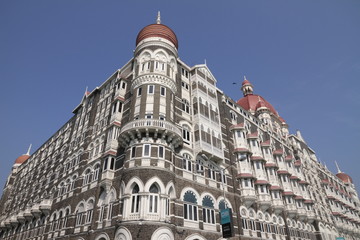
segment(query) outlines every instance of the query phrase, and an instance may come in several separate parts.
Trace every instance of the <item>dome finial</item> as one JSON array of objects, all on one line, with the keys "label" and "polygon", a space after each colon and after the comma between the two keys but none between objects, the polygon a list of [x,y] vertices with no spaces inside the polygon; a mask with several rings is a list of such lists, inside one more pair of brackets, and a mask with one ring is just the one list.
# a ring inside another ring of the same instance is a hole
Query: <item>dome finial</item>
[{"label": "dome finial", "polygon": [[336,166],[338,171],[338,173],[342,173],[342,172],[339,167],[337,162],[335,161]]},{"label": "dome finial", "polygon": [[156,23],[159,24],[161,24],[161,20],[160,11],[158,11]]},{"label": "dome finial", "polygon": [[30,151],[31,151],[32,144],[30,144],[30,145],[26,154],[26,155],[30,155]]}]

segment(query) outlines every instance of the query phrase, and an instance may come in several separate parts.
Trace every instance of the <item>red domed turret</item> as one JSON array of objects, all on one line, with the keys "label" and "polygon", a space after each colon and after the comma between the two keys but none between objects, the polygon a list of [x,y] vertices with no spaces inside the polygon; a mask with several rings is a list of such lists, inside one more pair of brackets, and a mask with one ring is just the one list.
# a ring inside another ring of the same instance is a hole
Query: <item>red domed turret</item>
[{"label": "red domed turret", "polygon": [[336,175],[337,177],[345,183],[353,183],[352,178],[348,175],[347,174],[342,172],[339,167],[336,161],[335,162],[338,172]]},{"label": "red domed turret", "polygon": [[22,155],[15,160],[15,164],[21,164],[25,162],[30,156],[30,155],[25,154],[23,155]]},{"label": "red domed turret", "polygon": [[165,25],[161,24],[160,19],[160,13],[158,13],[157,23],[155,24],[151,24],[143,28],[138,34],[136,40],[136,46],[143,40],[147,38],[156,37],[164,38],[165,39],[169,41],[175,45],[176,49],[178,49],[178,42],[177,38],[175,34],[170,28]]},{"label": "red domed turret", "polygon": [[31,143],[28,149],[27,153],[20,156],[16,159],[14,164],[18,164],[19,165],[23,163],[27,160],[28,160],[30,156],[30,152],[32,144],[31,146]]},{"label": "red domed turret", "polygon": [[353,183],[352,178],[348,175],[346,173],[340,172],[341,173],[337,173],[336,176],[345,183]]},{"label": "red domed turret", "polygon": [[255,112],[256,111],[258,107],[265,107],[269,109],[275,116],[279,117],[279,116],[274,107],[262,97],[253,93],[253,87],[251,83],[245,77],[241,88],[242,92],[243,90],[244,97],[238,100],[237,103],[238,104],[243,108],[251,112]]}]

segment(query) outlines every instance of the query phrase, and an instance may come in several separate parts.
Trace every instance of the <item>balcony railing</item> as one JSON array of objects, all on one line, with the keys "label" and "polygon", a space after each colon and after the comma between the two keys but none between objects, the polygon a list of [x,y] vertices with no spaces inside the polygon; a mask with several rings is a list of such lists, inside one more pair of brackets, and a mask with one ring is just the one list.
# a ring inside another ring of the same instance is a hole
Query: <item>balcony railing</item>
[{"label": "balcony railing", "polygon": [[172,142],[175,146],[182,144],[182,134],[180,129],[174,124],[165,120],[151,119],[138,119],[140,120],[135,120],[128,123],[124,125],[121,129],[120,133],[120,137],[127,142],[136,137],[140,138],[142,133],[148,134],[149,133],[154,133],[154,137],[163,137],[163,138],[167,137],[167,140]]},{"label": "balcony railing", "polygon": [[148,128],[152,127],[154,128],[168,130],[174,132],[179,135],[181,135],[181,131],[173,124],[169,122],[163,120],[149,119],[139,119],[141,120],[136,120],[132,121],[124,126],[121,130],[120,134],[129,130],[133,129],[144,128]]}]

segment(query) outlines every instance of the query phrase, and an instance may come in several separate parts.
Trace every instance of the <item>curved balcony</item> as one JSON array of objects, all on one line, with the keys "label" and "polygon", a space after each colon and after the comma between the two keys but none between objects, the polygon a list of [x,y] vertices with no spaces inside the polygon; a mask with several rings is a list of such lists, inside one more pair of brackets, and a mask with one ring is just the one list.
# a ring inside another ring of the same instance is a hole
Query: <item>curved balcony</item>
[{"label": "curved balcony", "polygon": [[303,221],[307,218],[307,213],[305,209],[303,208],[299,208],[297,211],[297,215],[300,220]]},{"label": "curved balcony", "polygon": [[170,142],[176,147],[182,144],[182,135],[180,130],[177,126],[170,122],[164,120],[152,119],[141,119],[135,120],[130,122],[126,124],[121,128],[120,135],[120,141],[124,146],[128,145],[130,141],[136,138],[140,139],[143,137],[148,137],[161,138],[165,139]]},{"label": "curved balcony", "polygon": [[46,199],[42,200],[42,201],[39,206],[39,210],[44,214],[45,214],[45,215],[49,213],[51,208],[52,202],[53,201],[49,199]]},{"label": "curved balcony", "polygon": [[41,214],[41,212],[39,208],[39,205],[37,204],[33,206],[30,211],[32,215],[36,218],[39,218]]},{"label": "curved balcony", "polygon": [[241,199],[243,203],[246,207],[250,207],[257,199],[256,193],[254,189],[252,188],[248,188],[246,189],[242,189],[241,192]]},{"label": "curved balcony", "polygon": [[287,204],[285,207],[285,211],[286,211],[289,218],[293,218],[295,217],[297,213],[297,209],[295,205],[296,204]]},{"label": "curved balcony", "polygon": [[268,194],[259,194],[258,197],[258,204],[259,208],[263,211],[265,211],[270,207],[272,202],[271,199],[270,195]]},{"label": "curved balcony", "polygon": [[282,199],[273,199],[272,202],[272,207],[271,207],[275,214],[280,214],[284,209],[284,204]]},{"label": "curved balcony", "polygon": [[13,226],[17,226],[19,223],[16,217],[14,216],[12,216],[9,221],[11,222],[9,223]]}]

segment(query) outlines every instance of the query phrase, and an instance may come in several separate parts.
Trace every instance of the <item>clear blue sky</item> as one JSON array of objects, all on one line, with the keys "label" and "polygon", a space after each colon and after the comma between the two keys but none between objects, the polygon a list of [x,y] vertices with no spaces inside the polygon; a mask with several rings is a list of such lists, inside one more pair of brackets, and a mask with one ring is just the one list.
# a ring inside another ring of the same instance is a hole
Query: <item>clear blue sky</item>
[{"label": "clear blue sky", "polygon": [[18,156],[26,152],[28,146],[31,142],[35,150],[72,116],[72,110],[80,101],[87,85],[91,91],[131,58],[136,36],[142,27],[155,22],[156,13],[160,9],[163,22],[174,30],[178,37],[180,58],[190,65],[204,63],[204,58],[218,81],[218,87],[235,100],[239,99],[242,95],[238,87],[234,87],[233,82],[241,82],[244,74],[253,83],[255,93],[260,94],[271,103],[290,126],[291,133],[300,128],[307,143],[316,151],[317,155],[331,170],[335,171],[334,160],[338,162],[342,170],[352,176],[359,189],[360,185],[359,169],[360,129],[359,121],[360,113],[360,1],[319,0],[287,1],[141,1],[94,1],[90,0],[64,1],[0,1],[0,74],[1,84],[0,105],[0,183],[1,189],[13,163]]}]

